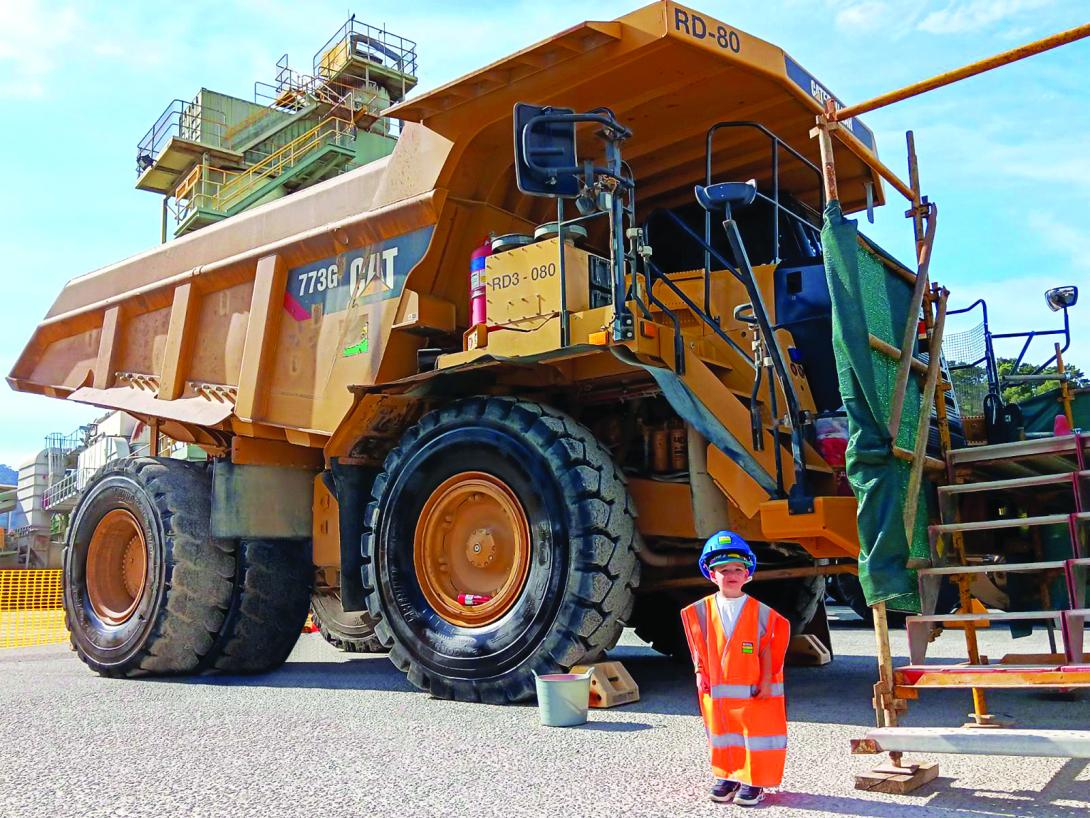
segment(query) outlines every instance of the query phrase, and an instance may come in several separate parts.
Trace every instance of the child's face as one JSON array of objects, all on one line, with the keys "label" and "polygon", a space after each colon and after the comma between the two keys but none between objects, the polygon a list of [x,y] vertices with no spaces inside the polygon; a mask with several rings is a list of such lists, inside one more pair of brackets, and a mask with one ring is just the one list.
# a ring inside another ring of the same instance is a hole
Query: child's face
[{"label": "child's face", "polygon": [[742,593],[742,587],[751,579],[747,570],[741,563],[728,563],[724,565],[715,567],[711,572],[712,579],[723,596],[736,597]]}]

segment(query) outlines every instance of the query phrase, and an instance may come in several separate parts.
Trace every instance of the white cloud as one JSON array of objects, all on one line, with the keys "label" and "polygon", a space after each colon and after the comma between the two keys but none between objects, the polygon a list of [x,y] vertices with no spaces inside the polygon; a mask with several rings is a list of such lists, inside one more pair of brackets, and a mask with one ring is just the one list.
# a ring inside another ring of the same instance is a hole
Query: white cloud
[{"label": "white cloud", "polygon": [[1058,278],[1054,285],[1069,283],[1081,284],[1080,289],[1086,290],[1090,271],[1090,256],[1086,253],[1087,235],[1085,228],[1077,227],[1070,223],[1070,217],[1065,218],[1052,212],[1036,210],[1029,213],[1027,217],[1027,225],[1039,242],[1051,252],[1066,256],[1068,265],[1056,273]]},{"label": "white cloud", "polygon": [[891,20],[894,10],[889,2],[882,0],[863,0],[859,2],[851,3],[840,8],[835,17],[835,24],[837,28],[843,31],[855,33],[862,33],[880,30],[885,28]]},{"label": "white cloud", "polygon": [[1050,0],[951,0],[945,8],[927,14],[917,26],[921,30],[937,34],[958,34],[978,31],[998,22],[1003,21],[1049,4]]},{"label": "white cloud", "polygon": [[63,74],[101,63],[133,70],[142,70],[164,64],[179,44],[181,36],[187,29],[187,18],[183,16],[165,21],[160,28],[143,27],[131,7],[120,6],[97,8],[94,17],[83,17],[76,7],[42,0],[26,0],[21,3],[0,1],[0,99],[37,99],[58,93]]},{"label": "white cloud", "polygon": [[962,125],[948,122],[925,126],[917,130],[916,139],[918,149],[927,150],[930,156],[928,166],[935,177],[942,176],[949,184],[981,186],[992,188],[1009,188],[1011,180],[1035,183],[1036,195],[1068,198],[1090,204],[1090,156],[1086,152],[1082,132],[1077,129],[1064,130],[1051,120],[1039,123],[1028,134],[1009,128],[1009,119],[973,119],[971,110],[963,116],[972,125]]},{"label": "white cloud", "polygon": [[46,8],[36,0],[27,0],[22,3],[0,3],[0,97],[23,99],[40,97],[45,93],[47,77],[56,69],[59,59],[64,59],[63,54],[73,40],[79,21],[75,9],[70,7]]}]

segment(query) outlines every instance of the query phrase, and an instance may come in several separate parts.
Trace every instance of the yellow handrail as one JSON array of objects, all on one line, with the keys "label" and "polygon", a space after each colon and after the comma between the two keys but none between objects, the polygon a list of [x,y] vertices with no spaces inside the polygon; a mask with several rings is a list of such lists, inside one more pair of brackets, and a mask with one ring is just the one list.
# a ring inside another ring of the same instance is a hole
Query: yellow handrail
[{"label": "yellow handrail", "polygon": [[174,195],[176,206],[175,218],[178,223],[184,222],[195,209],[212,206],[221,188],[240,172],[211,167],[201,163],[194,167],[177,188]]},{"label": "yellow handrail", "polygon": [[350,122],[337,118],[327,118],[305,133],[282,147],[258,163],[226,180],[212,198],[215,209],[224,212],[236,201],[240,199],[260,180],[279,175],[294,165],[312,151],[324,143],[325,139],[331,135],[338,139],[351,132],[354,126]]}]

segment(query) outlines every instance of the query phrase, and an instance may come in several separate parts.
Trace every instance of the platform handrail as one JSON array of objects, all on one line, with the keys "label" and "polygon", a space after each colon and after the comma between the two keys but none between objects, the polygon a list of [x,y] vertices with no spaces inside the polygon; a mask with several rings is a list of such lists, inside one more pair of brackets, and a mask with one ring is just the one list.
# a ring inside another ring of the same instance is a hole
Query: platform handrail
[{"label": "platform handrail", "polygon": [[331,140],[336,144],[341,144],[341,140],[354,134],[355,126],[346,120],[330,117],[320,122],[313,128],[282,147],[261,161],[227,179],[212,198],[213,207],[218,211],[226,213],[232,205],[241,200],[259,181],[280,175],[319,147]]},{"label": "platform handrail", "polygon": [[165,146],[175,137],[219,148],[224,147],[224,134],[227,127],[225,113],[209,108],[196,99],[190,101],[175,99],[166,108],[137,145],[136,169],[138,176],[154,164]]}]

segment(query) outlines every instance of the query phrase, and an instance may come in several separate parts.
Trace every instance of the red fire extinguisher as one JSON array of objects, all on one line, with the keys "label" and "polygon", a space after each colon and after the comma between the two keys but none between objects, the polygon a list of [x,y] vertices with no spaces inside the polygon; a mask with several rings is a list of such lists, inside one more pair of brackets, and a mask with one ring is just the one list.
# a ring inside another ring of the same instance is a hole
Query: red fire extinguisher
[{"label": "red fire extinguisher", "polygon": [[470,279],[470,326],[475,326],[486,323],[487,317],[487,308],[486,285],[484,279],[485,266],[487,257],[491,255],[491,239],[486,239],[481,245],[474,250],[471,256]]}]

